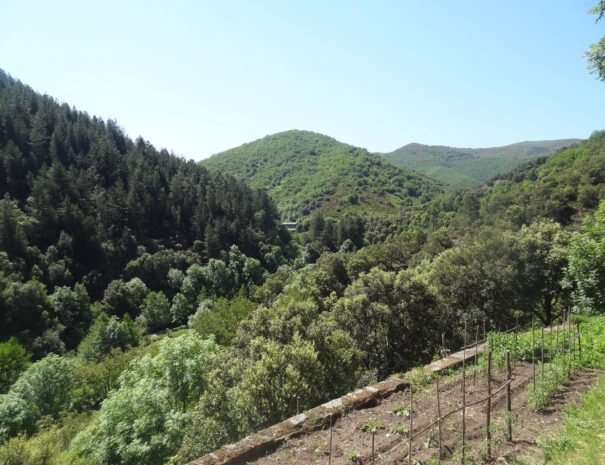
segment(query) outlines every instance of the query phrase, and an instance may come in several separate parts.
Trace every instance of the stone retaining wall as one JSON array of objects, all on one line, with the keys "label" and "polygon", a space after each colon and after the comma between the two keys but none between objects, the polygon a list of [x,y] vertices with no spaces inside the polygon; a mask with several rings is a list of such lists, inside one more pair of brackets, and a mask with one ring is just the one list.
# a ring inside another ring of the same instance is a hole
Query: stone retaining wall
[{"label": "stone retaining wall", "polygon": [[251,435],[234,444],[230,444],[191,462],[187,465],[239,465],[274,451],[286,440],[329,425],[330,417],[336,418],[347,412],[377,405],[380,401],[396,392],[401,391],[409,386],[408,382],[398,379],[389,379],[376,384],[360,389],[295,416]]}]

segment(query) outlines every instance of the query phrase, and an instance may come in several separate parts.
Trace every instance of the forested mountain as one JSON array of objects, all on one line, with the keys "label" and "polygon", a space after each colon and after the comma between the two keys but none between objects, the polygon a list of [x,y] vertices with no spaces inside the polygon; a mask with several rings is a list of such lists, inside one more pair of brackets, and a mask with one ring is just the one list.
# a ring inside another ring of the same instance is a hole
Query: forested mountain
[{"label": "forested mountain", "polygon": [[296,220],[315,212],[335,216],[358,211],[392,213],[403,207],[426,202],[441,190],[438,184],[422,176],[405,169],[396,168],[377,156],[365,150],[339,142],[332,138],[314,132],[293,130],[272,135],[221,153],[202,161],[202,165],[213,171],[228,173],[256,188],[265,188],[275,202],[283,219]]},{"label": "forested mountain", "polygon": [[595,209],[601,199],[605,198],[605,132],[597,131],[587,140],[577,145],[557,152],[547,157],[541,157],[518,166],[510,172],[497,176],[488,183],[475,189],[461,190],[438,197],[415,219],[425,221],[422,226],[417,224],[411,227],[431,228],[454,224],[461,225],[461,217],[467,217],[466,222],[479,220],[484,224],[510,223],[516,227],[533,222],[540,218],[548,218],[566,226],[574,226]]},{"label": "forested mountain", "polygon": [[[0,74],[0,181],[4,197],[0,202],[0,464],[55,465],[178,465],[360,386],[430,361],[442,348],[442,332],[450,349],[462,345],[464,320],[494,328],[536,320],[550,325],[570,306],[577,312],[600,313],[605,305],[605,134],[599,131],[577,146],[528,162],[478,188],[442,193],[429,181],[393,167],[369,153],[312,133],[291,132],[269,137],[235,150],[235,156],[217,156],[225,171],[243,169],[254,186],[254,168],[272,191],[283,194],[284,215],[312,212],[307,231],[290,236],[278,227],[278,211],[266,193],[151,147],[145,140],[130,141],[114,122],[91,117]],[[359,197],[331,203],[326,198],[336,179]],[[296,189],[287,191],[279,182],[290,176]],[[301,192],[312,197],[314,208],[295,197]],[[365,210],[375,211],[372,223],[360,217]],[[337,220],[317,213],[341,213]]]},{"label": "forested mountain", "polygon": [[[0,337],[17,336],[29,347],[35,346],[38,355],[66,343],[70,349],[78,343],[91,317],[87,308],[63,315],[48,299],[63,287],[76,289],[81,301],[100,300],[121,282],[113,280],[140,278],[149,290],[172,293],[167,274],[170,269],[184,271],[192,264],[222,257],[235,245],[241,253],[268,266],[275,266],[271,253],[287,243],[289,235],[278,228],[276,208],[264,191],[251,189],[228,175],[209,172],[195,163],[156,149],[141,138],[134,141],[125,136],[115,121],[98,119],[36,92],[0,71],[0,307]],[[128,306],[111,310],[122,315]]]},{"label": "forested mountain", "polygon": [[445,185],[457,188],[476,187],[497,175],[506,173],[522,163],[551,153],[561,148],[579,143],[580,139],[563,139],[548,141],[522,142],[501,147],[485,148],[460,148],[444,146],[431,146],[414,143],[406,145],[392,152],[380,154],[387,160],[397,166],[410,168],[437,180]]}]

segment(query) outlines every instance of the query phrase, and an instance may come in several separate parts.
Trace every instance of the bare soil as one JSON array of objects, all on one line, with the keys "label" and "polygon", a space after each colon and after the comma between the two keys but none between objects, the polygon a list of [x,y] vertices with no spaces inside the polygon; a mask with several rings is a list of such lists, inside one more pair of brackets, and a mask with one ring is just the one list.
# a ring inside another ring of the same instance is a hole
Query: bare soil
[{"label": "bare soil", "polygon": [[[485,450],[486,401],[466,409],[466,455],[476,463],[496,461],[501,462],[503,458],[520,455],[535,443],[536,437],[559,424],[561,410],[571,402],[576,402],[580,394],[590,389],[599,374],[597,370],[585,370],[575,374],[568,384],[562,387],[546,411],[537,413],[528,407],[528,385],[533,377],[531,364],[519,364],[513,367],[513,379],[511,386],[513,421],[513,442],[505,440],[506,422],[506,389],[499,392],[492,401],[492,458],[486,461]],[[372,464],[372,434],[364,431],[364,426],[370,423],[379,425],[374,436],[374,463],[391,465],[408,463],[408,433],[399,434],[395,429],[402,426],[409,427],[409,417],[397,415],[396,411],[401,407],[409,407],[409,390],[391,395],[375,407],[351,412],[335,421],[332,430],[332,465]],[[273,453],[251,462],[257,465],[328,465],[330,428],[325,428],[288,441]],[[437,418],[437,395],[434,383],[413,394],[413,432],[419,431]],[[442,422],[443,455],[442,463],[459,463],[462,439],[462,413],[458,411]],[[412,463],[423,464],[438,458],[438,430],[436,424],[412,442]],[[440,393],[442,414],[462,406],[462,375],[457,376],[441,380]],[[475,377],[471,370],[466,371],[466,404],[470,404],[487,396],[487,379],[478,371]],[[498,369],[492,375],[492,393],[506,382],[506,370]],[[357,454],[359,459],[351,459]]]}]

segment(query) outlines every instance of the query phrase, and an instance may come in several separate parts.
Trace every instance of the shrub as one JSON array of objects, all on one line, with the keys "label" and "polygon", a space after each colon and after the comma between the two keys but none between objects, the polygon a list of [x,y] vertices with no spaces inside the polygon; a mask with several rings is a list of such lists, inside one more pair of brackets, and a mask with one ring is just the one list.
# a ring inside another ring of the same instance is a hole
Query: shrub
[{"label": "shrub", "polygon": [[109,317],[106,313],[101,313],[90,328],[87,336],[83,339],[78,348],[79,354],[86,360],[98,360],[108,353],[114,348],[125,348],[138,345],[140,338],[140,330],[128,315],[126,314],[122,320],[115,316]]}]

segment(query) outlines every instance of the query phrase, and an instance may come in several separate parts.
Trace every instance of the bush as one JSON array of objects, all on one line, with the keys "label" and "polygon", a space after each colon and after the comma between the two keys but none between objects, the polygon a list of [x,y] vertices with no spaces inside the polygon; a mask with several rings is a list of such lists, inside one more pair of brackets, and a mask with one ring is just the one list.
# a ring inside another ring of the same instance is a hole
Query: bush
[{"label": "bush", "polygon": [[256,305],[246,298],[239,296],[232,299],[220,298],[215,301],[202,301],[197,311],[189,320],[189,326],[199,334],[205,337],[213,335],[218,343],[222,345],[228,345],[235,335],[239,322],[247,316],[255,309]]},{"label": "bush", "polygon": [[44,416],[48,416],[55,420],[69,407],[72,394],[74,361],[67,358],[52,354],[31,365],[26,371],[22,373],[7,394],[0,396],[0,442],[21,432],[32,433],[35,429],[35,422]]},{"label": "bush", "polygon": [[17,379],[20,373],[29,365],[31,356],[18,342],[13,336],[6,343],[0,343],[0,394],[6,392]]},{"label": "bush", "polygon": [[154,292],[152,291],[147,294],[142,306],[140,315],[137,317],[136,322],[147,332],[164,328],[170,324],[171,320],[171,311],[170,303],[162,291]]},{"label": "bush", "polygon": [[10,439],[0,447],[0,464],[5,465],[86,465],[84,461],[77,457],[69,449],[73,437],[90,422],[90,414],[83,414],[66,418],[61,424],[55,425],[44,431],[30,437],[22,435]]},{"label": "bush", "polygon": [[127,313],[122,320],[115,316],[109,317],[106,313],[101,313],[89,330],[87,336],[83,339],[78,348],[78,353],[86,360],[98,360],[110,352],[114,348],[122,348],[133,347],[139,344],[140,338],[140,330]]},{"label": "bush", "polygon": [[99,415],[92,424],[75,439],[76,447],[89,463],[97,465],[136,465],[140,464],[161,465],[180,448],[186,426],[189,422],[188,410],[206,389],[207,381],[206,371],[212,357],[217,351],[217,345],[192,334],[187,334],[174,338],[164,339],[156,356],[145,356],[120,375],[119,388],[112,391],[102,405]]}]

